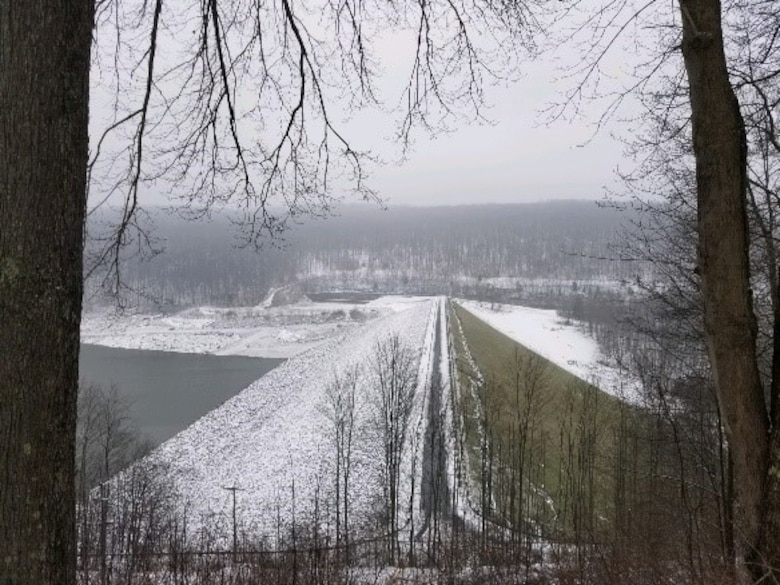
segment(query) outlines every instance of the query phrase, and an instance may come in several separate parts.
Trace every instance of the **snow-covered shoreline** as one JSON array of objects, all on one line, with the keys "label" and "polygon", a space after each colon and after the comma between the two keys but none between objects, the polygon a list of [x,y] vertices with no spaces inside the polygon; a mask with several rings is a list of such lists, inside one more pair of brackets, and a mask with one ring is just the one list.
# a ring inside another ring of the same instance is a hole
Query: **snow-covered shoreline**
[{"label": "snow-covered shoreline", "polygon": [[186,309],[173,314],[130,312],[119,314],[112,310],[95,310],[86,312],[82,319],[81,340],[85,343],[117,348],[274,358],[289,358],[318,346],[334,337],[350,331],[367,321],[403,310],[411,303],[419,302],[422,298],[387,296],[366,303],[318,302],[306,302],[278,307],[240,307],[236,308],[202,307]]}]

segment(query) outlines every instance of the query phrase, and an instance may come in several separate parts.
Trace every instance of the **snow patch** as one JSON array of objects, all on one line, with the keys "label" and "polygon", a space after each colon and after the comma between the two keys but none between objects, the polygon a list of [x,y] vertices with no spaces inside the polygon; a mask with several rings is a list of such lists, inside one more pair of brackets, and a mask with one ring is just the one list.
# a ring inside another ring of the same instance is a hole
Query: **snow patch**
[{"label": "snow patch", "polygon": [[117,314],[111,311],[93,311],[85,314],[82,321],[81,338],[84,343],[120,348],[275,358],[288,358],[309,350],[335,337],[349,332],[361,324],[383,316],[403,311],[415,305],[430,300],[423,297],[403,297],[387,296],[362,304],[330,302],[315,303],[306,299],[294,304],[270,307],[235,307],[231,308],[201,307],[186,309],[174,314],[148,313],[127,313]]},{"label": "snow patch", "polygon": [[261,304],[262,308],[270,308],[302,303],[311,302],[309,298],[304,293],[303,289],[299,283],[293,283],[285,286],[272,289]]},{"label": "snow patch", "polygon": [[561,318],[556,311],[519,306],[459,300],[460,305],[499,331],[569,372],[609,394],[635,403],[639,401],[640,383],[625,370],[612,363],[600,350],[596,341],[574,322]]}]

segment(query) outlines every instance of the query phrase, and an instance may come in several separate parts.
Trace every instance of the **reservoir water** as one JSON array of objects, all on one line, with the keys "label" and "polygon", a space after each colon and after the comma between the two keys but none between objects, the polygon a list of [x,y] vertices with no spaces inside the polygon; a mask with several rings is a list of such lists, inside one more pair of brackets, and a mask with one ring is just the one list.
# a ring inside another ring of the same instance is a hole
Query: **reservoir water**
[{"label": "reservoir water", "polygon": [[122,349],[82,344],[80,356],[80,377],[83,382],[99,384],[107,388],[114,383],[129,405],[129,413],[138,429],[156,444],[163,442],[211,410],[215,408],[284,361],[276,359],[177,353],[161,351]]}]

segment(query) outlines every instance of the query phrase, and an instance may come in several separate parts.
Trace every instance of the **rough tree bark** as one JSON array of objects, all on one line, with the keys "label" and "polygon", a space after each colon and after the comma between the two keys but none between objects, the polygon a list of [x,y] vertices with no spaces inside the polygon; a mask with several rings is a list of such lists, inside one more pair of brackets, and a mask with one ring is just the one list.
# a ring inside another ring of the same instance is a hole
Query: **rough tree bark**
[{"label": "rough tree bark", "polygon": [[82,288],[82,248],[86,193],[85,181],[88,150],[88,96],[93,0],[24,1],[0,0],[0,471],[0,580],[4,585],[75,584],[74,489],[74,452],[79,340]]},{"label": "rough tree bark", "polygon": [[727,430],[734,468],[736,538],[739,544],[742,580],[750,582],[769,576],[777,580],[780,556],[778,541],[767,528],[776,524],[772,517],[780,514],[780,508],[767,506],[766,496],[777,491],[777,473],[768,473],[770,423],[759,372],[756,351],[756,320],[753,312],[748,255],[746,136],[738,102],[729,79],[723,41],[720,0],[680,0],[683,28],[682,50],[689,83],[697,188],[698,218],[698,261],[704,305],[705,334],[717,390],[719,405]]}]

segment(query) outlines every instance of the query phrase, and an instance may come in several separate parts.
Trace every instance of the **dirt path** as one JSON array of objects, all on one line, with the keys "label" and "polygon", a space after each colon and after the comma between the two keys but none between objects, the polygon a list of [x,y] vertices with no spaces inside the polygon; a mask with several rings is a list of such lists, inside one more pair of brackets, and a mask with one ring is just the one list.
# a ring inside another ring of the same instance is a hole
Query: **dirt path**
[{"label": "dirt path", "polygon": [[[421,492],[421,510],[423,514],[423,523],[415,538],[420,541],[428,532],[428,538],[435,540],[441,520],[450,516],[450,492],[446,468],[445,433],[442,423],[443,414],[442,409],[448,406],[442,404],[442,382],[441,377],[442,343],[446,342],[442,337],[442,321],[446,322],[446,300],[437,298],[436,331],[433,354],[434,365],[430,384],[425,439],[423,450]],[[443,366],[449,369],[449,363]]]}]

